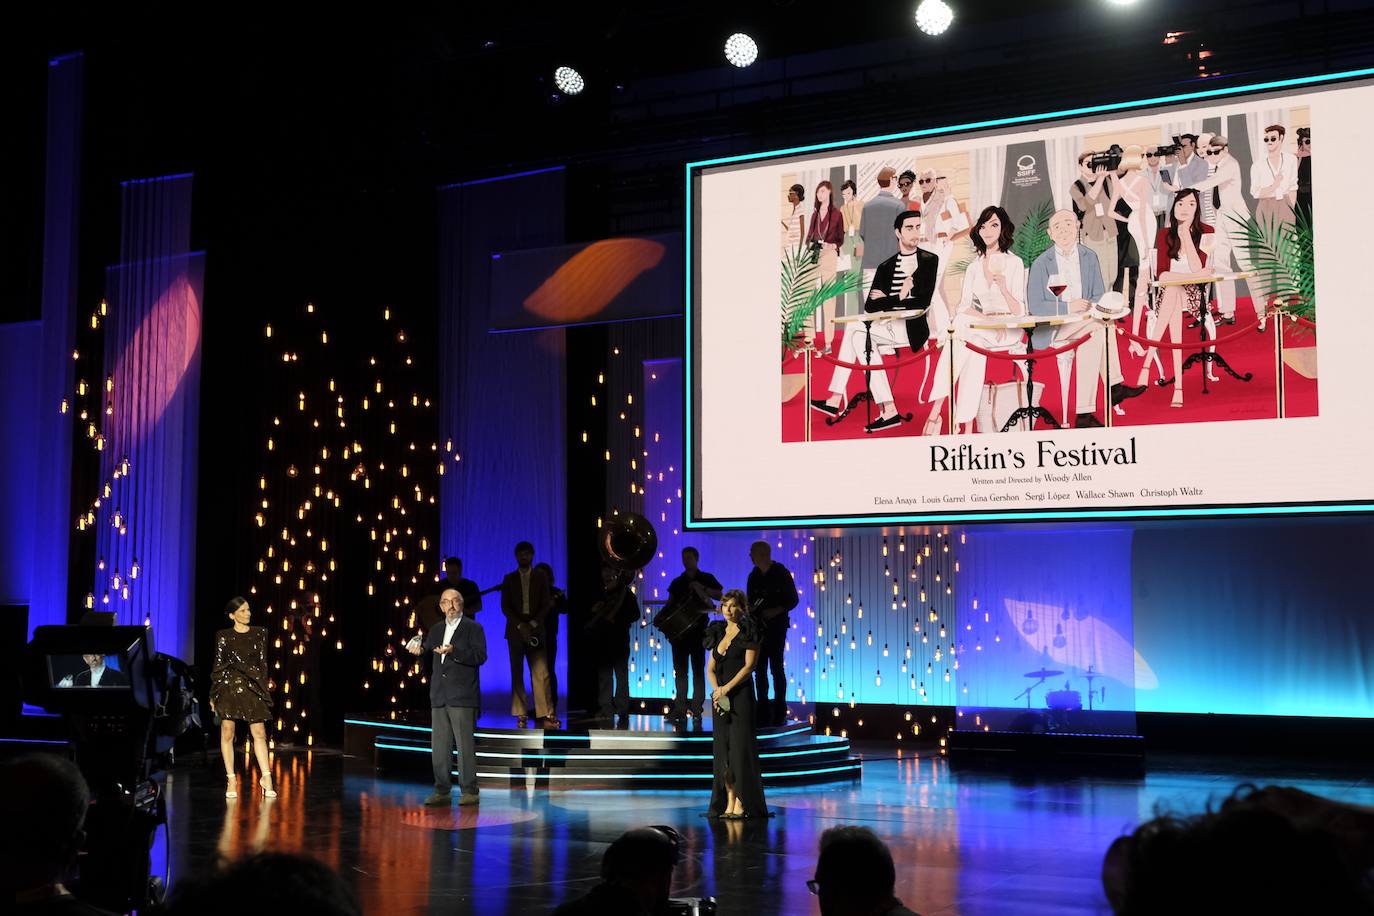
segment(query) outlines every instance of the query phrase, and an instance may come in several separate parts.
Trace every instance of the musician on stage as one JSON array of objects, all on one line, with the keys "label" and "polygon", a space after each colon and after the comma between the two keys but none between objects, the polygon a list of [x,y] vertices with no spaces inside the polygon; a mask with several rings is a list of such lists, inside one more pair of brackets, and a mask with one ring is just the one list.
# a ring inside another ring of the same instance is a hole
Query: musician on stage
[{"label": "musician on stage", "polygon": [[427,631],[444,618],[439,602],[443,592],[451,588],[458,591],[463,600],[465,613],[470,616],[475,615],[482,608],[481,593],[475,581],[462,577],[462,560],[456,557],[447,557],[443,563],[444,577],[439,579],[432,590],[418,601],[415,607],[417,619],[420,626]]},{"label": "musician on stage", "polygon": [[463,601],[464,613],[470,617],[482,609],[481,593],[475,581],[462,577],[463,567],[461,559],[457,557],[449,557],[444,560],[443,567],[444,578],[440,579],[436,586],[436,591],[441,595],[444,590],[452,588],[458,591]]},{"label": "musician on stage", "polygon": [[[784,666],[784,652],[790,624],[789,612],[800,602],[792,573],[771,558],[771,548],[768,542],[760,540],[753,543],[750,549],[750,556],[755,568],[750,571],[747,581],[747,592],[752,614],[759,623],[763,631],[760,648],[761,657],[754,672],[758,707],[757,722],[759,726],[782,725],[786,722],[787,700],[787,682]],[[771,671],[773,683],[773,698],[770,704],[768,680]]]},{"label": "musician on stage", "polygon": [[529,542],[520,542],[515,549],[517,569],[505,575],[501,588],[502,613],[506,617],[505,636],[507,641],[511,669],[512,715],[516,717],[518,728],[526,728],[530,712],[530,704],[524,689],[524,667],[528,664],[539,727],[556,729],[561,726],[552,705],[548,662],[543,644],[545,621],[552,605],[551,582],[544,572],[532,567],[534,548]]},{"label": "musician on stage", "polygon": [[556,710],[558,706],[559,686],[556,668],[559,642],[559,618],[568,614],[568,600],[565,592],[554,584],[554,572],[549,563],[539,562],[534,568],[545,573],[550,584],[551,603],[549,612],[545,618],[544,639],[544,646],[549,678],[549,703],[551,709]]},{"label": "musician on stage", "polygon": [[[670,639],[676,688],[674,704],[667,720],[675,723],[685,722],[690,714],[701,722],[706,694],[704,637],[706,625],[715,600],[721,600],[724,587],[712,574],[699,569],[699,552],[695,547],[687,546],[682,551],[683,572],[668,585],[669,601],[663,613],[682,606],[701,611],[698,620],[675,638]],[[689,666],[693,691],[689,702]]]},{"label": "musician on stage", "polygon": [[592,659],[597,671],[598,695],[597,718],[613,720],[620,715],[619,727],[627,728],[630,702],[628,665],[630,652],[630,628],[639,619],[640,609],[636,596],[629,588],[630,572],[621,572],[604,564],[601,570],[604,592],[602,597],[591,609],[584,625],[588,633]]}]

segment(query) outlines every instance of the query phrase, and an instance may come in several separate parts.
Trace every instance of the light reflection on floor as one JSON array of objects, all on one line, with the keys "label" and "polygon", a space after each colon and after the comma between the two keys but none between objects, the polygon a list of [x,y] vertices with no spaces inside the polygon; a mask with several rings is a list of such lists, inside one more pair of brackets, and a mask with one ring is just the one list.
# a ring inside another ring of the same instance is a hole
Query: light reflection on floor
[{"label": "light reflection on floor", "polygon": [[766,822],[710,822],[700,816],[707,801],[705,791],[484,790],[480,808],[424,809],[428,784],[377,777],[335,753],[279,753],[275,762],[279,798],[267,801],[244,780],[243,798],[225,801],[219,762],[182,764],[167,775],[173,877],[262,848],[304,852],[337,867],[352,882],[368,913],[541,913],[594,885],[602,851],[625,828],[647,824],[671,824],[687,843],[673,891],[682,896],[717,896],[721,914],[806,914],[818,912],[804,882],[811,877],[819,832],[835,824],[865,823],[889,841],[898,862],[898,896],[922,914],[1106,913],[1098,879],[1101,856],[1110,840],[1162,804],[1187,812],[1219,798],[1240,782],[1287,783],[1348,801],[1374,805],[1374,782],[1357,774],[1258,764],[1253,760],[1163,758],[1140,780],[1101,777],[1029,781],[992,773],[952,771],[942,757],[869,755],[861,783],[776,790],[768,798],[777,816]]}]

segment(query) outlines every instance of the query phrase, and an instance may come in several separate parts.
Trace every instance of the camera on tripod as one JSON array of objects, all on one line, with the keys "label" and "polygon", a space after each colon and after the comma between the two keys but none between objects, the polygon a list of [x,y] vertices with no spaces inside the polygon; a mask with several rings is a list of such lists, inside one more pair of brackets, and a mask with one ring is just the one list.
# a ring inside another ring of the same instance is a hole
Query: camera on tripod
[{"label": "camera on tripod", "polygon": [[1088,170],[1095,171],[1100,168],[1109,171],[1116,171],[1120,166],[1123,156],[1123,148],[1118,144],[1112,144],[1107,151],[1093,153],[1087,164]]},{"label": "camera on tripod", "polygon": [[119,912],[143,908],[161,898],[160,881],[151,877],[150,853],[155,832],[168,821],[160,786],[151,777],[169,763],[174,739],[199,722],[189,671],[184,662],[152,651],[152,634],[146,626],[39,626],[27,648],[21,674],[25,701],[62,716],[78,767],[90,788],[93,801],[85,823],[86,843],[80,862],[79,898],[94,905]]}]

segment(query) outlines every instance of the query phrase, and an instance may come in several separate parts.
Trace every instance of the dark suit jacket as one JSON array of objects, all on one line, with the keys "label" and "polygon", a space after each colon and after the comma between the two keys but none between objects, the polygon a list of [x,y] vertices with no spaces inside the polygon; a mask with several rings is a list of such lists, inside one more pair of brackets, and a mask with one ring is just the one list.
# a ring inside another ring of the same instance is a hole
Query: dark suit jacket
[{"label": "dark suit jacket", "polygon": [[[128,678],[122,672],[107,665],[101,677],[100,686],[129,686]],[[91,669],[87,669],[77,673],[73,679],[73,685],[80,687],[89,687],[91,683]]]},{"label": "dark suit jacket", "polygon": [[[543,629],[545,619],[552,607],[551,583],[545,573],[540,569],[532,568],[530,573],[529,588],[530,613],[528,620],[534,624],[536,631]],[[519,570],[508,573],[504,578],[501,587],[501,602],[502,612],[506,619],[504,635],[509,639],[514,631],[516,624],[525,619],[522,614],[522,590]]]},{"label": "dark suit jacket", "polygon": [[[889,294],[900,253],[884,261],[876,268],[870,292],[877,290],[881,297],[865,299],[865,312],[878,312],[897,309],[914,309],[929,308],[935,291],[938,266],[938,255],[923,249],[917,249],[917,266],[910,294],[904,299],[899,299]],[[923,347],[929,337],[928,315],[906,320],[906,327],[909,343],[913,352]]]},{"label": "dark suit jacket", "polygon": [[429,658],[430,672],[430,698],[432,707],[465,707],[480,708],[480,689],[479,668],[487,659],[486,637],[482,627],[474,618],[464,615],[453,635],[453,650],[441,664],[441,658],[433,650],[442,645],[447,620],[441,620],[430,629],[422,644],[422,657]]}]

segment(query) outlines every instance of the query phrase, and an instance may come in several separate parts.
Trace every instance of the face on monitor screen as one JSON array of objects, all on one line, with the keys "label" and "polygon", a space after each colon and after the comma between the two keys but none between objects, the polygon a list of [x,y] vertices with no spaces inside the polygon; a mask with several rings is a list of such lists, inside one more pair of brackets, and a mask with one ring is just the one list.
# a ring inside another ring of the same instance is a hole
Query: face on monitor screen
[{"label": "face on monitor screen", "polygon": [[119,656],[108,656],[97,652],[73,655],[48,655],[49,672],[52,686],[56,688],[94,688],[101,689],[130,687],[128,677],[122,669]]}]

